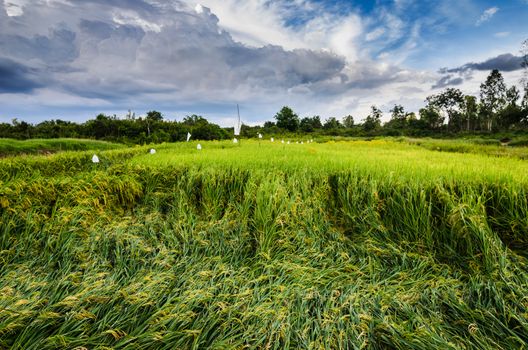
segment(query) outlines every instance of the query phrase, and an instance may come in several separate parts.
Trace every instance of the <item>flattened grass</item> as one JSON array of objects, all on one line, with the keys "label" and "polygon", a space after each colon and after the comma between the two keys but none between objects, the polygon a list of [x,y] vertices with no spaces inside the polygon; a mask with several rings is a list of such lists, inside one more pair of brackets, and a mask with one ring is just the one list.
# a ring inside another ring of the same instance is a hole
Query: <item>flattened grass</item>
[{"label": "flattened grass", "polygon": [[522,348],[528,340],[528,280],[525,249],[528,243],[527,165],[518,159],[435,152],[416,146],[384,141],[288,145],[242,141],[242,147],[226,142],[207,142],[199,152],[193,143],[158,146],[156,155],[147,154],[146,149],[131,150],[124,158],[119,151],[109,152],[108,164],[98,167],[75,166],[52,173],[53,166],[85,155],[67,154],[44,165],[38,159],[28,163],[23,176],[12,176],[0,186],[0,347],[19,349],[85,348],[145,349],[202,348],[411,349],[452,348],[501,349]]}]

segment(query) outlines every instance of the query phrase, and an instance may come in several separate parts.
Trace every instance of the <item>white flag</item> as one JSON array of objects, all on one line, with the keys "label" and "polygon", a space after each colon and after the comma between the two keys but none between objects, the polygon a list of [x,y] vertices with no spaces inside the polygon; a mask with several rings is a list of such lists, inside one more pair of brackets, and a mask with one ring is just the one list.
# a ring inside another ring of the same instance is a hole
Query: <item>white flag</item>
[{"label": "white flag", "polygon": [[188,131],[187,136],[187,141],[188,143],[191,137],[191,135]]},{"label": "white flag", "polygon": [[150,154],[155,154],[156,152],[156,150],[154,149],[150,149]]},{"label": "white flag", "polygon": [[241,122],[239,108],[238,103],[237,106],[237,120],[235,121],[234,130],[234,136],[238,136],[240,135],[241,127]]},{"label": "white flag", "polygon": [[201,144],[198,144],[197,146],[197,150],[201,150],[202,148]]},{"label": "white flag", "polygon": [[95,163],[99,163],[99,159],[97,155],[94,154],[92,158],[92,162]]}]

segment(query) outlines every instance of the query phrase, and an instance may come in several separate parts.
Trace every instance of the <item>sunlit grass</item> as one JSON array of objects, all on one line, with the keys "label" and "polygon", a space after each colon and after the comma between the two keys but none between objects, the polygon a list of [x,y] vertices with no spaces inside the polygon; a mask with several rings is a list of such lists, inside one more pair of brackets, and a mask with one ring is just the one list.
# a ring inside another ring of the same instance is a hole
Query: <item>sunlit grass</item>
[{"label": "sunlit grass", "polygon": [[438,179],[474,180],[486,178],[490,180],[513,180],[519,182],[526,182],[528,174],[528,163],[519,159],[489,156],[484,154],[464,154],[432,151],[416,146],[381,140],[371,141],[337,142],[304,144],[286,144],[266,142],[243,141],[243,146],[235,145],[228,141],[206,143],[201,151],[196,150],[197,142],[166,145],[160,146],[156,155],[145,154],[132,160],[132,164],[139,164],[151,167],[179,166],[183,167],[196,166],[217,168],[232,167],[263,171],[277,170],[319,172],[350,170],[366,172],[372,176],[391,176],[407,180],[434,181]]},{"label": "sunlit grass", "polygon": [[0,138],[0,156],[16,155],[23,154],[35,154],[40,153],[42,154],[66,151],[99,150],[107,150],[125,148],[126,146],[121,144],[106,142],[104,141],[81,139],[59,138],[55,139],[34,139],[24,140],[6,139]]},{"label": "sunlit grass", "polygon": [[254,348],[327,349],[454,349],[465,348],[502,349],[522,348],[528,341],[528,281],[526,257],[528,242],[527,164],[518,158],[433,151],[419,146],[384,140],[284,145],[279,142],[242,140],[241,146],[228,142],[201,142],[203,150],[196,150],[197,142],[157,145],[155,154],[148,154],[148,147],[99,152],[101,164],[91,164],[91,152],[66,153],[53,156],[0,159],[0,333],[0,348],[27,349],[85,348],[150,349]]}]

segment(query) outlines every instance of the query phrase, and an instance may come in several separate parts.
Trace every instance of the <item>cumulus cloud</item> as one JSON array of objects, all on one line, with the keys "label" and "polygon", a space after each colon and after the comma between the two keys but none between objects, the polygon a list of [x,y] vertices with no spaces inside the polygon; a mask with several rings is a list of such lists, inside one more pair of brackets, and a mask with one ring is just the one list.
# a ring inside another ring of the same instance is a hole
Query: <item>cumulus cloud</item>
[{"label": "cumulus cloud", "polygon": [[479,26],[488,21],[499,11],[499,8],[497,7],[492,7],[485,10],[475,24],[477,26]]},{"label": "cumulus cloud", "polygon": [[[37,0],[31,4],[18,0],[10,1],[18,1],[16,14],[0,11],[0,71],[5,72],[0,79],[0,94],[26,93],[36,95],[33,100],[45,104],[49,96],[60,96],[64,103],[83,101],[96,101],[106,108],[110,105],[124,109],[139,105],[153,104],[169,108],[191,104],[212,105],[226,104],[240,101],[258,105],[280,104],[294,102],[313,107],[315,103],[329,103],[341,98],[352,100],[386,84],[413,80],[413,75],[392,64],[373,61],[359,54],[355,42],[362,31],[361,22],[355,14],[347,14],[331,24],[331,18],[324,15],[308,20],[293,40],[278,37],[268,42],[244,42],[236,40],[209,8],[181,1],[133,0],[86,0],[82,2],[63,0]],[[388,16],[389,27],[398,28],[398,20]],[[272,11],[286,11],[282,7]]]},{"label": "cumulus cloud", "polygon": [[[133,91],[164,92],[173,89],[183,94],[199,91],[229,90],[244,85],[250,88],[289,88],[302,84],[314,84],[337,77],[345,66],[344,58],[329,51],[302,49],[286,50],[279,46],[249,47],[234,41],[230,35],[218,27],[218,18],[206,8],[198,12],[188,8],[182,3],[173,2],[171,7],[163,8],[164,16],[155,21],[150,18],[161,13],[161,3],[145,4],[139,1],[118,17],[112,6],[118,7],[125,2],[115,0],[111,7],[109,1],[90,0],[76,6],[77,21],[73,25],[63,24],[61,13],[73,10],[69,5],[55,5],[55,11],[47,7],[46,16],[49,22],[50,11],[57,21],[51,24],[45,35],[40,32],[22,35],[8,25],[0,35],[0,56],[20,62],[33,62],[42,76],[55,81],[55,87],[90,95],[98,91],[111,91],[110,95],[128,94]],[[30,23],[44,20],[38,11],[25,10],[16,22]],[[100,15],[102,11],[89,12],[96,5],[110,8],[105,17]],[[143,16],[143,11],[150,15]]]}]

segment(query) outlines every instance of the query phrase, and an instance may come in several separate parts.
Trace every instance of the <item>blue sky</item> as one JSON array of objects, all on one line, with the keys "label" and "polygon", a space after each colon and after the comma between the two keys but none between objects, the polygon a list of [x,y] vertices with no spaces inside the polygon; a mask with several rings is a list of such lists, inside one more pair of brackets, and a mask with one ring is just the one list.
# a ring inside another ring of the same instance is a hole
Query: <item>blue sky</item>
[{"label": "blue sky", "polygon": [[448,87],[457,87],[469,94],[478,94],[479,85],[493,67],[501,69],[508,84],[518,84],[523,72],[519,64],[521,43],[528,38],[528,0],[492,1],[462,0],[425,1],[393,0],[373,1],[287,0],[129,0],[4,0],[0,10],[0,121],[5,122],[17,118],[33,122],[50,119],[83,121],[102,113],[124,116],[130,108],[139,115],[153,109],[161,111],[167,118],[181,120],[186,114],[200,114],[224,126],[232,124],[238,102],[245,123],[256,124],[268,120],[284,105],[289,105],[302,116],[341,117],[352,114],[358,122],[366,116],[371,105],[375,104],[386,112],[397,102],[413,112],[423,106],[425,97]]}]

